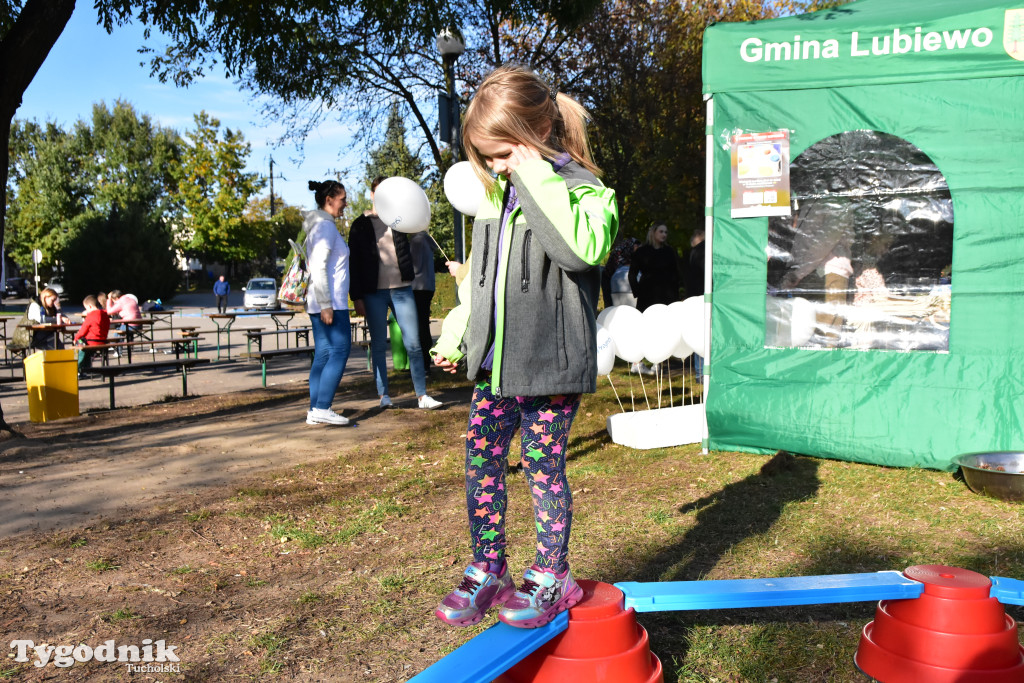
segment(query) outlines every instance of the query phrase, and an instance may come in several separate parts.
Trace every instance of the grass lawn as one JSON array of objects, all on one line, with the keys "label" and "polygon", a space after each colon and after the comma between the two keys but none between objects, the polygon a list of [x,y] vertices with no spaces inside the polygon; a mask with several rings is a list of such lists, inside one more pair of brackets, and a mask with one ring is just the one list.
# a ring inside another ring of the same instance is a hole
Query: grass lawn
[{"label": "grass lawn", "polygon": [[[459,630],[443,625],[431,615],[436,604],[455,584],[469,558],[463,483],[463,450],[467,405],[432,413],[380,447],[357,446],[337,452],[332,459],[271,474],[201,502],[183,495],[140,519],[0,541],[0,622],[7,632],[34,633],[52,643],[162,638],[182,646],[182,673],[166,680],[286,680],[405,681],[494,622],[493,614],[477,627]],[[598,394],[586,397],[573,429],[568,474],[574,497],[571,562],[577,577],[610,582],[749,578],[900,570],[915,564],[946,564],[993,575],[1024,578],[1024,525],[1019,505],[976,496],[950,473],[881,467],[782,454],[702,453],[697,445],[638,452],[609,442],[604,420],[619,409],[607,379],[600,378]],[[842,605],[640,614],[669,682],[864,681],[852,662],[861,629],[875,614],[873,602]],[[517,574],[532,561],[534,541],[528,494],[521,471],[509,472],[509,562]],[[67,680],[125,680],[132,675],[93,663],[66,669]],[[56,672],[7,660],[0,660],[0,678],[42,680]],[[620,397],[641,389],[620,364],[613,377]],[[435,379],[431,386],[455,387],[465,382]],[[1013,606],[1006,611],[1019,621],[1024,613]]]}]

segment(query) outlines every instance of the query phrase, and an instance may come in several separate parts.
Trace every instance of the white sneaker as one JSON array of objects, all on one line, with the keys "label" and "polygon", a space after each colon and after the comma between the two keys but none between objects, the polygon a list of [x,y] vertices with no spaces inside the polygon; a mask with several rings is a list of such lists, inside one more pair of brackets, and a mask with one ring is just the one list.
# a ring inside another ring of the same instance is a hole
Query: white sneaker
[{"label": "white sneaker", "polygon": [[380,397],[380,401],[379,406],[382,408],[392,407],[392,402],[389,396],[385,394]]},{"label": "white sneaker", "polygon": [[339,415],[329,408],[323,409],[314,408],[307,412],[307,416],[306,420],[307,424],[324,424],[349,425],[349,420],[343,416]]},{"label": "white sneaker", "polygon": [[656,373],[653,367],[648,366],[641,361],[634,363],[631,367],[630,372],[634,374],[653,375]]},{"label": "white sneaker", "polygon": [[442,402],[436,400],[426,395],[424,395],[418,399],[418,408],[431,410],[436,409],[442,406]]}]

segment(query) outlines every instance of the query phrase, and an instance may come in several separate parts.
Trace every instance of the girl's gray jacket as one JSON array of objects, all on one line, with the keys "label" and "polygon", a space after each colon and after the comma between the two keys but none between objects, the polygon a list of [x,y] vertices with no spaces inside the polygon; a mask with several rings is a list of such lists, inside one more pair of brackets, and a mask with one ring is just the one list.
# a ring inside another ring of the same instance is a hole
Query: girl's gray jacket
[{"label": "girl's gray jacket", "polygon": [[533,396],[593,392],[596,387],[596,308],[600,285],[599,267],[612,245],[619,227],[615,191],[602,185],[596,177],[573,160],[556,172],[546,160],[530,160],[511,174],[520,204],[510,215],[504,231],[499,226],[507,180],[499,178],[498,187],[484,198],[474,223],[472,238],[473,251],[464,268],[467,273],[459,286],[459,304],[445,319],[440,337],[432,352],[454,362],[466,358],[468,378],[474,382],[487,377],[481,366],[493,342],[494,352],[490,380],[493,392],[500,396]]}]

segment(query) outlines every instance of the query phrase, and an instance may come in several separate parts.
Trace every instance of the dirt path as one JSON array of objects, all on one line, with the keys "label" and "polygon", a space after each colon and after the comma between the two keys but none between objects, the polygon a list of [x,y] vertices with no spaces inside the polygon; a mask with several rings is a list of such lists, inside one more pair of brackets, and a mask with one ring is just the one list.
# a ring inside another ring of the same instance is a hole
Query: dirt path
[{"label": "dirt path", "polygon": [[198,501],[221,485],[240,483],[256,472],[332,458],[349,446],[385,437],[395,429],[408,426],[416,410],[379,410],[374,391],[365,396],[345,396],[346,413],[354,425],[342,428],[304,424],[306,394],[297,390],[257,390],[100,413],[52,423],[22,425],[26,438],[9,439],[0,445],[0,539],[31,531],[51,531],[91,524],[102,518],[123,518],[169,501],[188,506],[189,497]]}]

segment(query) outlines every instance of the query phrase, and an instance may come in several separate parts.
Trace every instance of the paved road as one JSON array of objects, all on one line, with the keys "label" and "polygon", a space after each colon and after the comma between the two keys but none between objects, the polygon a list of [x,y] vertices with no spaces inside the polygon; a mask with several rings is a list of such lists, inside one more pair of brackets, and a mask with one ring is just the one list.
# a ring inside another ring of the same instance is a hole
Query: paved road
[{"label": "paved road", "polygon": [[[207,395],[262,387],[259,363],[237,359],[236,352],[245,350],[245,337],[234,332],[231,336],[231,361],[216,361],[216,325],[205,315],[216,311],[213,294],[182,294],[172,301],[174,327],[184,324],[198,325],[201,332],[207,333],[200,345],[200,356],[214,361],[189,373],[188,388],[191,395]],[[170,396],[181,396],[181,375],[170,370],[160,374],[127,376],[117,380],[116,403],[118,407],[152,403]],[[268,372],[267,386],[305,386],[308,375],[309,361],[302,355],[271,360]],[[23,382],[0,384],[0,399],[6,419],[13,423],[29,421],[28,396]],[[106,380],[86,379],[81,382],[79,392],[80,409],[83,413],[91,410],[106,409],[109,405],[109,392]],[[346,372],[346,380],[369,377],[365,352],[354,344]],[[261,327],[274,330],[274,323],[267,314],[245,319],[244,327]],[[308,326],[308,318],[301,312],[290,323],[291,328]],[[242,292],[231,292],[229,306],[241,308]],[[156,358],[164,358],[164,350],[157,348]],[[82,308],[65,305],[69,313]],[[398,397],[398,403],[404,399],[415,400],[408,397]]]}]

